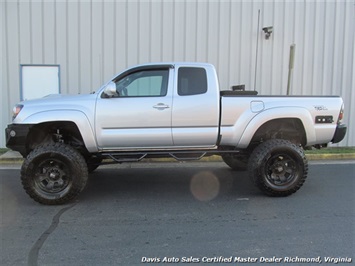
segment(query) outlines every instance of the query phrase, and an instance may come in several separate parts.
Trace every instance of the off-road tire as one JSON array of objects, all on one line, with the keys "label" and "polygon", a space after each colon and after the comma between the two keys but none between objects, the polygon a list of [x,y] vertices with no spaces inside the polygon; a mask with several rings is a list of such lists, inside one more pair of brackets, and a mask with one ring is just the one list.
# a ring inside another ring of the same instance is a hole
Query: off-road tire
[{"label": "off-road tire", "polygon": [[21,170],[21,176],[22,184],[27,194],[33,199],[41,204],[52,205],[57,205],[64,204],[71,201],[78,196],[85,187],[88,179],[88,172],[87,165],[82,155],[76,150],[70,146],[63,143],[47,143],[39,146],[28,155],[23,164]]},{"label": "off-road tire", "polygon": [[223,161],[232,169],[235,171],[246,171],[248,168],[248,161],[249,157],[245,156],[245,157],[238,156],[231,154],[223,154],[222,157]]},{"label": "off-road tire", "polygon": [[254,149],[249,160],[248,169],[250,178],[261,191],[270,196],[275,196],[279,197],[288,196],[299,190],[307,178],[308,170],[308,164],[307,159],[302,148],[286,140],[278,139],[271,139],[262,143]]}]

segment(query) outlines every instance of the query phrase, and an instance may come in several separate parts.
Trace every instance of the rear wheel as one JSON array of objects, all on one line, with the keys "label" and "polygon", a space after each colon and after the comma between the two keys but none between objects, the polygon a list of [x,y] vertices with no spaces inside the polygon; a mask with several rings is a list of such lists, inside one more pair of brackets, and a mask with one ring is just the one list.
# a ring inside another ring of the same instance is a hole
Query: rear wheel
[{"label": "rear wheel", "polygon": [[64,204],[76,198],[86,185],[88,177],[88,171],[86,163],[84,159],[80,153],[70,146],[62,143],[51,143],[41,145],[31,152],[25,160],[21,169],[21,178],[23,187],[29,196],[36,201],[43,204],[53,205]]},{"label": "rear wheel", "polygon": [[248,169],[250,178],[251,178],[256,186],[264,193],[271,196],[287,196],[292,194],[299,190],[307,178],[308,168],[308,163],[302,148],[286,140],[278,139],[273,139],[264,142],[257,146],[251,155],[249,162]]}]

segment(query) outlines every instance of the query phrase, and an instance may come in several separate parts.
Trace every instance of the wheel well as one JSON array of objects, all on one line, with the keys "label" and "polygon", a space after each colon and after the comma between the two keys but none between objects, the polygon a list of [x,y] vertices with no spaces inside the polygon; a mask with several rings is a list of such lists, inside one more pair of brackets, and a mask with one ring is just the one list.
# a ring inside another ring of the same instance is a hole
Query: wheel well
[{"label": "wheel well", "polygon": [[83,154],[87,153],[83,139],[79,130],[77,126],[74,122],[66,121],[57,121],[55,122],[47,122],[38,124],[32,127],[29,132],[26,143],[26,148],[27,154],[39,145],[44,143],[53,142],[62,142],[68,144],[78,150]]},{"label": "wheel well", "polygon": [[266,140],[273,139],[285,139],[290,141],[298,145],[300,144],[303,146],[305,146],[307,142],[305,130],[303,124],[301,120],[296,118],[283,118],[281,119],[277,119],[269,121],[265,123],[257,130],[252,139],[251,143],[261,142]]}]

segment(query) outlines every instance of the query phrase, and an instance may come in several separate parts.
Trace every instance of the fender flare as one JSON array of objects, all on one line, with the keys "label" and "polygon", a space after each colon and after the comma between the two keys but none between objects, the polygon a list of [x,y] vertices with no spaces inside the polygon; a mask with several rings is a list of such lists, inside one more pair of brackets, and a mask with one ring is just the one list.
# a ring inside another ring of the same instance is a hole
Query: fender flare
[{"label": "fender flare", "polygon": [[[32,114],[22,121],[22,123],[29,124],[36,124],[52,122],[62,122],[66,121],[75,123],[78,128],[84,142],[86,149],[90,152],[97,152],[98,150],[93,128],[87,116],[83,112],[76,110],[67,110],[55,110],[43,111]],[[52,118],[51,120],[48,120],[48,116]]]},{"label": "fender flare", "polygon": [[312,143],[316,140],[316,134],[312,117],[310,113],[307,109],[300,107],[276,107],[261,112],[252,118],[245,129],[238,143],[238,147],[242,148],[246,148],[249,144],[257,130],[263,125],[267,122],[277,119],[288,119],[286,118],[295,119],[299,119],[302,123],[305,130],[306,136],[306,140],[307,144]]}]

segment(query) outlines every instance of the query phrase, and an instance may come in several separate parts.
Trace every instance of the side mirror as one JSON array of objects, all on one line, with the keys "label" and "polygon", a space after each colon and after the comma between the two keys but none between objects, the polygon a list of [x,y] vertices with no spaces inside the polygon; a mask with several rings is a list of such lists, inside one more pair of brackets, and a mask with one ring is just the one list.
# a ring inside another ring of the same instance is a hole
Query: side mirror
[{"label": "side mirror", "polygon": [[112,81],[110,82],[106,85],[106,86],[104,90],[104,94],[108,97],[106,98],[117,97],[119,96],[119,95],[116,89],[116,84]]}]

